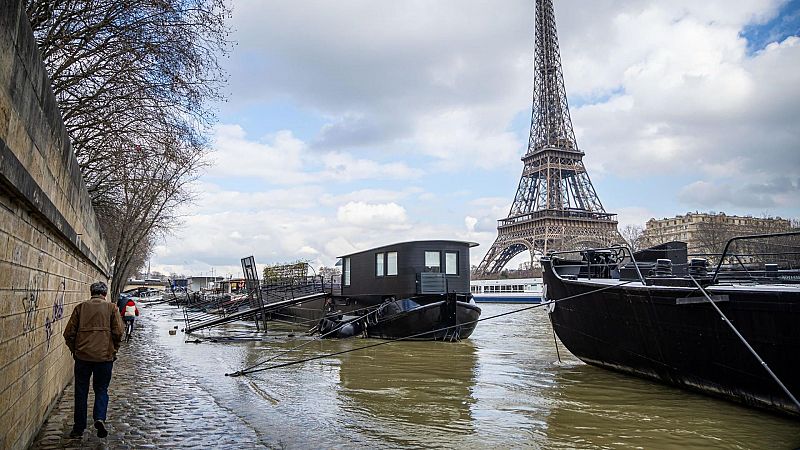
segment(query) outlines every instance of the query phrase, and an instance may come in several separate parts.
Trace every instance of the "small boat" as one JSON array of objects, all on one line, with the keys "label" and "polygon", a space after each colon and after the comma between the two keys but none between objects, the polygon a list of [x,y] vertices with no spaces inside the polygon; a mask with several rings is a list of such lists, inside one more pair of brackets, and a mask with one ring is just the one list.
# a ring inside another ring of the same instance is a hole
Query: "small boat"
[{"label": "small boat", "polygon": [[545,293],[550,321],[556,334],[567,349],[586,363],[800,418],[800,375],[800,232],[738,237],[729,241],[722,255],[707,255],[717,267],[710,271],[705,257],[688,259],[686,243],[671,242],[632,254],[624,247],[553,253],[543,259]]},{"label": "small boat", "polygon": [[326,315],[320,319],[319,331],[332,337],[346,337],[357,334],[375,338],[419,340],[440,340],[453,341],[469,337],[476,326],[482,310],[472,300],[469,290],[469,248],[478,245],[470,242],[437,240],[405,242],[371,249],[341,257],[342,263],[341,293],[327,299]]},{"label": "small boat", "polygon": [[470,280],[470,290],[476,303],[541,303],[542,294],[543,280],[540,278],[521,278],[517,279],[475,280]]}]

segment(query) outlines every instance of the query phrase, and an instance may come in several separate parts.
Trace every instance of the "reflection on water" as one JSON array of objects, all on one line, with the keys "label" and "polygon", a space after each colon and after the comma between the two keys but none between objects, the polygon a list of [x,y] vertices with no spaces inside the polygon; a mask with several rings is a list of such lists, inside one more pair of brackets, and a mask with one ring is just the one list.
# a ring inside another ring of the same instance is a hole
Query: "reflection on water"
[{"label": "reflection on water", "polygon": [[424,444],[420,437],[434,438],[473,432],[474,422],[470,408],[475,402],[472,394],[475,384],[476,351],[473,344],[467,341],[456,343],[430,342],[411,342],[386,345],[361,352],[342,355],[339,373],[341,383],[338,394],[350,417],[364,433],[377,436],[384,436],[396,443],[402,442]]},{"label": "reflection on water", "polygon": [[547,420],[549,448],[591,448],[628,447],[661,448],[668,446],[679,448],[706,448],[713,447],[740,448],[794,448],[800,441],[800,423],[735,405],[728,402],[622,375],[588,365],[582,365],[558,371],[555,378],[556,386],[550,394],[555,403]]},{"label": "reflection on water", "polygon": [[[562,362],[558,362],[553,335],[543,310],[536,309],[480,323],[470,339],[457,343],[429,342],[399,342],[267,371],[240,378],[227,378],[223,375],[305,343],[303,347],[273,362],[286,362],[352,349],[381,341],[357,339],[315,341],[296,328],[272,326],[266,336],[241,323],[230,326],[227,331],[264,339],[255,341],[185,344],[181,338],[160,333],[158,343],[174,355],[175,364],[207,388],[223,407],[234,411],[259,430],[267,446],[290,448],[608,448],[631,447],[656,448],[793,448],[800,445],[800,422],[584,365],[559,346]],[[485,304],[483,318],[513,310],[520,306]],[[174,322],[160,316],[158,326],[170,329]],[[164,307],[162,314],[178,311]]]}]

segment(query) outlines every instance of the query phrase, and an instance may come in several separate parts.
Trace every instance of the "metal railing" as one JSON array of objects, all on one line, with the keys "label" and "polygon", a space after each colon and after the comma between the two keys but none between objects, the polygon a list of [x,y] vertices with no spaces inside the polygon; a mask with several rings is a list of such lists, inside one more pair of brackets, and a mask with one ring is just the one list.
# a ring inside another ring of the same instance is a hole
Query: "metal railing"
[{"label": "metal railing", "polygon": [[[800,231],[743,236],[729,239],[722,254],[687,254],[687,263],[671,262],[669,274],[697,276],[694,269],[702,269],[705,278],[711,285],[723,281],[749,281],[757,283],[800,283]],[[611,270],[634,269],[639,281],[645,283],[646,276],[657,275],[657,262],[649,261],[637,261],[634,253],[626,246],[612,246],[601,248],[552,252],[548,255],[554,258],[554,268],[585,268],[585,273],[579,270],[577,274],[584,275],[588,278],[606,278]],[[716,267],[705,276],[706,265],[705,261],[693,261],[697,256],[716,261]],[[641,250],[651,253],[664,252],[665,258],[673,249],[666,248],[662,249],[651,248]],[[555,267],[555,261],[559,259],[566,262],[575,261],[577,264],[560,264]],[[644,275],[640,269],[646,265],[654,272]],[[579,255],[581,260],[566,258],[562,255]]]},{"label": "metal railing", "polygon": [[575,210],[567,209],[563,210],[549,209],[529,213],[498,220],[498,227],[506,227],[540,218],[553,218],[574,219],[597,220],[615,220],[616,214],[600,212],[595,212],[584,210]]},{"label": "metal railing", "polygon": [[322,277],[315,276],[286,282],[267,284],[259,286],[257,291],[251,290],[246,293],[205,295],[195,301],[188,302],[183,306],[184,318],[187,331],[196,331],[200,329],[210,328],[240,320],[255,320],[258,327],[258,322],[265,323],[269,320],[268,313],[291,305],[289,300],[307,298],[314,295],[327,293]]},{"label": "metal railing", "polygon": [[713,275],[713,283],[721,279],[730,280],[739,280],[744,279],[756,282],[773,282],[777,279],[781,281],[800,282],[800,231],[740,236],[729,239],[720,257]]}]

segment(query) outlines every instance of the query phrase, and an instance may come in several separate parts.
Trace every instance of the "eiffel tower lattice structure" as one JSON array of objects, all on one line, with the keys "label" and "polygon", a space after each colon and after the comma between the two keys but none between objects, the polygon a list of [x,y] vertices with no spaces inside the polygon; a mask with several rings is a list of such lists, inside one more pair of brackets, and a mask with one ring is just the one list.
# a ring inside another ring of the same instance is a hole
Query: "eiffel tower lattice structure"
[{"label": "eiffel tower lattice structure", "polygon": [[478,273],[490,274],[499,272],[513,257],[526,250],[530,252],[532,262],[535,254],[545,254],[550,251],[600,247],[623,241],[617,230],[616,215],[605,211],[596,193],[582,160],[584,154],[577,145],[568,106],[563,76],[552,0],[536,0],[533,107],[528,150],[522,158],[524,167],[514,201],[507,218],[498,221],[498,236],[478,267]]}]

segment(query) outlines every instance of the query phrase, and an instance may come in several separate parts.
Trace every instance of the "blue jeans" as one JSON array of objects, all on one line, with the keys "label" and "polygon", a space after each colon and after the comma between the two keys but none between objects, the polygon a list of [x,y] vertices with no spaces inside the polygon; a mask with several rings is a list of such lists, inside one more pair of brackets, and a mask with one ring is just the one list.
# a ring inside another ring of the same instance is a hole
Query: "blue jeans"
[{"label": "blue jeans", "polygon": [[93,420],[106,420],[107,408],[109,399],[107,390],[111,380],[113,365],[113,361],[103,362],[89,362],[76,359],[74,367],[75,382],[74,409],[74,423],[73,430],[80,431],[85,430],[87,425],[87,402],[90,376],[92,379],[92,384],[95,395],[95,400],[93,410]]}]

